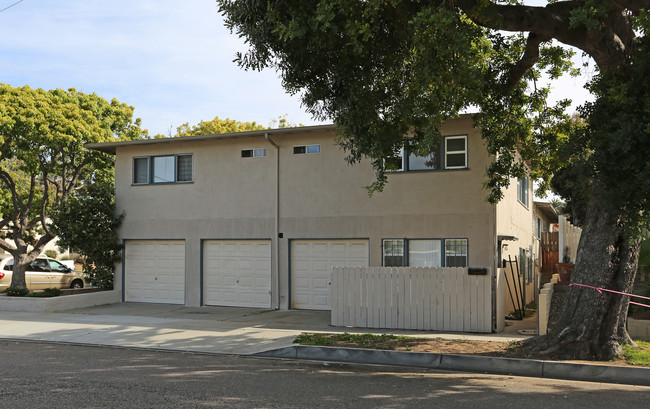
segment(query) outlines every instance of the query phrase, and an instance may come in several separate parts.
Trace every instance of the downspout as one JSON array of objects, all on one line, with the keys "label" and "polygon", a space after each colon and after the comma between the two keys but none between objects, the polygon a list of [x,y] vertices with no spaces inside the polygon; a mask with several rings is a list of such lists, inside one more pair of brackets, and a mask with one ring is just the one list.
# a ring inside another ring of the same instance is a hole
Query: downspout
[{"label": "downspout", "polygon": [[267,141],[276,149],[276,166],[275,189],[276,187],[275,198],[274,232],[275,240],[275,246],[273,246],[273,263],[276,275],[275,280],[272,280],[272,285],[273,309],[279,309],[280,299],[279,287],[280,273],[280,264],[279,260],[280,252],[279,248],[280,244],[279,215],[280,217],[280,191],[279,174],[280,164],[279,147],[269,136],[267,131],[264,136]]}]

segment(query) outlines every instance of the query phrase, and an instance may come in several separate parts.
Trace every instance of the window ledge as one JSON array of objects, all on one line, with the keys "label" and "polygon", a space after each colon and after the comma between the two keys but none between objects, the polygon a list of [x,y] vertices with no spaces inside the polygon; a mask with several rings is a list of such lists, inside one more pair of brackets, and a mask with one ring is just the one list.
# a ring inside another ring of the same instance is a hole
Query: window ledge
[{"label": "window ledge", "polygon": [[448,172],[467,171],[471,170],[468,166],[467,168],[449,169],[428,169],[410,170],[406,171],[402,170],[396,171],[388,171],[385,173],[389,175],[396,174],[402,174],[425,173],[429,173]]},{"label": "window ledge", "polygon": [[131,182],[131,186],[147,186],[168,185],[183,185],[192,184],[195,182],[193,181],[185,181],[181,182],[174,182],[154,183],[141,183],[136,184]]}]

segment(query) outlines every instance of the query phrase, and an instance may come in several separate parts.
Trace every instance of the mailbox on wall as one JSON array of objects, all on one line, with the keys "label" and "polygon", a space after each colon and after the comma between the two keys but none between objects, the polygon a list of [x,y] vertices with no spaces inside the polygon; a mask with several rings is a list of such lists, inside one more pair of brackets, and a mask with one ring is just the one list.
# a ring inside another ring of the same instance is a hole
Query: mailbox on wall
[{"label": "mailbox on wall", "polygon": [[468,267],[468,275],[488,275],[488,268],[479,268],[473,267],[475,268],[470,267],[469,269]]}]

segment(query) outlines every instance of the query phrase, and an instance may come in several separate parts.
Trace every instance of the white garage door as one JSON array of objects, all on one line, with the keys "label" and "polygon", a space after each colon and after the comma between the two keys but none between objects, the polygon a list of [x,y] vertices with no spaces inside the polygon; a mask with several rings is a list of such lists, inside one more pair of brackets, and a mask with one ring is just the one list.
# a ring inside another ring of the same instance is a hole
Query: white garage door
[{"label": "white garage door", "polygon": [[163,240],[130,240],[126,242],[125,255],[125,301],[130,302],[164,303],[169,304],[184,304],[185,286],[185,241]]},{"label": "white garage door", "polygon": [[331,266],[368,266],[369,260],[368,240],[296,240],[291,243],[291,308],[300,309],[331,310],[330,300]]},{"label": "white garage door", "polygon": [[267,240],[210,240],[204,242],[203,279],[205,305],[267,308],[271,308],[271,242]]}]

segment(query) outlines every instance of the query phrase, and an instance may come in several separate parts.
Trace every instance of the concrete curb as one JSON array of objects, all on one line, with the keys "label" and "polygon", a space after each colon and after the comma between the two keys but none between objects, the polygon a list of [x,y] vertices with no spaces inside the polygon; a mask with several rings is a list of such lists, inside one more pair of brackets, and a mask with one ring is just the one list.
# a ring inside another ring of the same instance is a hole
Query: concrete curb
[{"label": "concrete curb", "polygon": [[0,296],[0,311],[23,312],[35,312],[39,313],[48,312],[59,312],[69,310],[75,310],[100,305],[121,303],[121,293],[116,290],[109,290],[103,291],[45,298]]},{"label": "concrete curb", "polygon": [[605,365],[583,364],[551,361],[460,355],[379,350],[296,345],[250,355],[258,357],[325,361],[417,367],[433,369],[470,372],[570,380],[650,386],[650,368],[635,368]]}]

